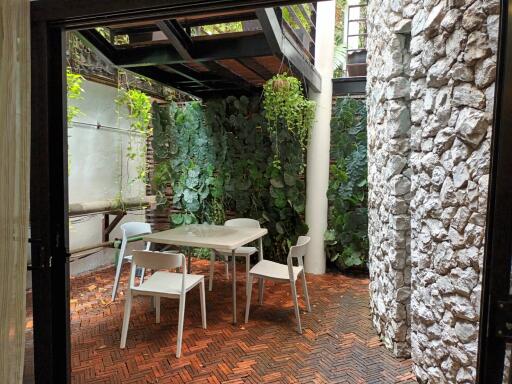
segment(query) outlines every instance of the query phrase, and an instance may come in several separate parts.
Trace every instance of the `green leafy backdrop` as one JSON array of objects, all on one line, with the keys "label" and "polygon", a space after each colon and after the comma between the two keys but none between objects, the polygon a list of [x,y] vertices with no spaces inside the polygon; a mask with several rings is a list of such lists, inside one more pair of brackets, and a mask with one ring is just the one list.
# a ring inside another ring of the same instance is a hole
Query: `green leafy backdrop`
[{"label": "green leafy backdrop", "polygon": [[[171,214],[171,226],[200,222],[222,224],[228,216],[255,218],[270,231],[264,240],[266,258],[285,262],[289,246],[297,237],[308,232],[304,220],[305,189],[304,172],[305,147],[310,127],[301,126],[299,133],[293,125],[288,126],[285,120],[279,122],[280,127],[268,123],[259,99],[229,97],[225,99],[209,101],[203,105],[195,101],[181,106],[153,104],[153,147],[156,166],[152,182],[161,206],[172,205],[178,212]],[[165,197],[169,185],[172,191],[172,203]],[[305,121],[312,124],[312,118],[307,120],[308,114],[304,111]],[[301,88],[296,88],[301,95],[300,102],[304,102]]]},{"label": "green leafy backdrop", "polygon": [[352,267],[364,267],[367,261],[368,249],[367,188],[367,147],[366,124],[366,109],[364,100],[359,100],[351,98],[339,98],[336,103],[331,122],[331,157],[330,180],[328,192],[329,209],[328,224],[328,230],[325,235],[326,245],[326,252],[331,261],[335,263],[338,268],[342,270]]}]

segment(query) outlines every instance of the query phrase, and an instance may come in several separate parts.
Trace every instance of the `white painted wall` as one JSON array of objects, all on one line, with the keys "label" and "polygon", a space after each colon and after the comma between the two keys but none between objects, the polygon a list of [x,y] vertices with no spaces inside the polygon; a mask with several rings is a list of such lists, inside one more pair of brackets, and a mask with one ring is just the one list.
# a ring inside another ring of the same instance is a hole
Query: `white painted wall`
[{"label": "white painted wall", "polygon": [[[143,183],[135,179],[136,175],[137,161],[128,161],[126,155],[130,138],[128,114],[127,108],[117,106],[115,100],[118,95],[118,89],[109,86],[85,80],[82,86],[84,91],[80,100],[70,100],[70,105],[78,106],[83,113],[75,118],[69,129],[70,174],[69,179],[69,203],[76,203],[115,199],[120,192],[125,198],[145,196],[145,188]],[[70,250],[102,242],[101,233],[102,215],[93,215],[70,219]],[[114,254],[110,249],[82,260],[71,263],[71,274],[79,273],[112,263]],[[131,221],[144,221],[144,211],[135,211],[125,217],[122,222]],[[121,236],[119,227],[111,233],[111,239]],[[136,137],[134,143],[140,146],[144,142],[140,137]],[[98,123],[105,128],[96,129]]]},{"label": "white painted wall", "polygon": [[306,222],[309,227],[309,235],[311,239],[305,263],[306,272],[320,274],[325,273],[326,263],[324,244],[324,234],[327,228],[327,220],[328,208],[327,193],[329,178],[330,125],[332,105],[332,85],[335,25],[335,0],[321,2],[317,3],[317,19],[323,22],[317,23],[316,38],[316,49],[315,66],[322,78],[322,88],[320,93],[311,92],[311,99],[316,102],[315,120],[308,147],[307,162],[307,187],[306,210]]}]

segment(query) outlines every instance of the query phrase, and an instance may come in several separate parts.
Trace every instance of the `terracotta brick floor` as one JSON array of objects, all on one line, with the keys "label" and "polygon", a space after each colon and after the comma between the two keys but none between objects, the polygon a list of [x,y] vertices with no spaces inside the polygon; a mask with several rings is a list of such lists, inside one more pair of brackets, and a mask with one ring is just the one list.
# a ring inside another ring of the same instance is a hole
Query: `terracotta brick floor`
[{"label": "terracotta brick floor", "polygon": [[[231,285],[224,275],[223,264],[217,263],[213,292],[207,292],[207,331],[201,328],[198,288],[187,294],[183,350],[181,359],[175,358],[178,301],[162,299],[161,324],[155,324],[150,298],[139,297],[134,300],[126,350],[119,350],[119,344],[124,302],[122,294],[113,304],[110,300],[114,269],[109,268],[72,278],[71,322],[72,340],[72,383],[79,383],[271,383],[412,383],[411,361],[395,359],[382,345],[371,326],[368,307],[368,279],[334,274],[319,276],[308,276],[308,285],[313,309],[312,313],[302,313],[304,335],[299,335],[294,330],[295,322],[289,285],[266,283],[264,306],[257,305],[257,289],[255,284],[249,324],[243,324],[243,312],[245,297],[243,265],[238,266],[238,314],[240,322],[238,326],[231,325]],[[193,263],[193,273],[207,275],[208,263],[200,260]],[[126,287],[129,265],[125,265],[120,286],[121,293]]]}]

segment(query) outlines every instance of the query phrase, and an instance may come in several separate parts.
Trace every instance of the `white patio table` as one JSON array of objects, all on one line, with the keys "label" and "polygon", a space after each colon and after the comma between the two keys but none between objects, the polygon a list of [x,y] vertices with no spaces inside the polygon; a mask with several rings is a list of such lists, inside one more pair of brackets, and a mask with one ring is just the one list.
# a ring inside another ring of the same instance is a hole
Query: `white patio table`
[{"label": "white patio table", "polygon": [[232,254],[232,276],[233,324],[237,324],[236,293],[236,263],[235,250],[255,240],[259,240],[259,259],[263,260],[263,254],[262,239],[268,232],[266,228],[231,227],[205,224],[191,224],[160,232],[149,234],[143,237],[143,241],[154,243],[190,247],[206,248],[215,249],[221,251],[230,251]]}]

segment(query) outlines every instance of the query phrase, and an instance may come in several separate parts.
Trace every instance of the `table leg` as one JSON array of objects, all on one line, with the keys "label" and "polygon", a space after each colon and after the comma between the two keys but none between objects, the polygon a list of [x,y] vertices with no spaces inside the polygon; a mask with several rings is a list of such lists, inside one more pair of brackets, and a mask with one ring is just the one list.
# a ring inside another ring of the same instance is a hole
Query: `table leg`
[{"label": "table leg", "polygon": [[233,305],[233,324],[236,325],[237,323],[237,313],[236,298],[237,300],[236,291],[236,265],[235,250],[232,250],[232,285]]}]

